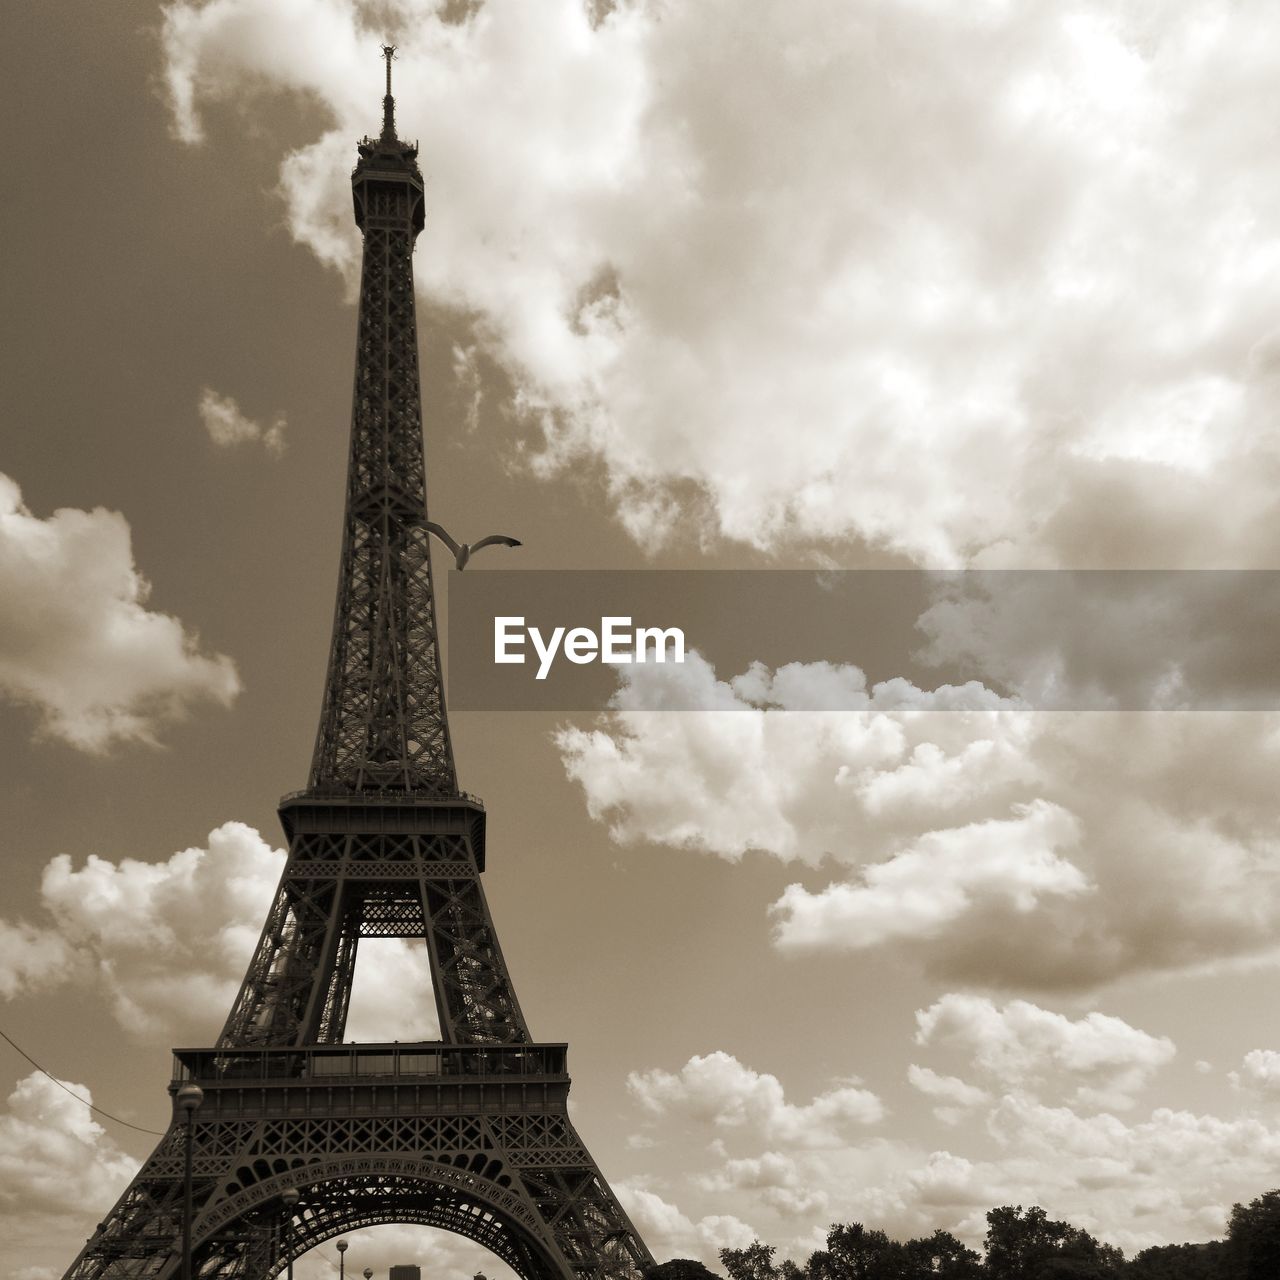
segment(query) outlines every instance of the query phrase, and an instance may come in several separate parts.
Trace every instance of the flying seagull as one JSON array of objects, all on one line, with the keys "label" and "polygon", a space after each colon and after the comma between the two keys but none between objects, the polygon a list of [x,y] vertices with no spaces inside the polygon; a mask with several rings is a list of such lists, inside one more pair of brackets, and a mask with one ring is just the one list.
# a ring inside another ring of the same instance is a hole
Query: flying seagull
[{"label": "flying seagull", "polygon": [[428,522],[426,526],[429,532],[437,536],[454,555],[456,559],[456,568],[461,571],[475,552],[489,545],[499,544],[511,547],[517,547],[522,545],[519,540],[505,535],[489,535],[474,543],[460,544],[438,523]]}]

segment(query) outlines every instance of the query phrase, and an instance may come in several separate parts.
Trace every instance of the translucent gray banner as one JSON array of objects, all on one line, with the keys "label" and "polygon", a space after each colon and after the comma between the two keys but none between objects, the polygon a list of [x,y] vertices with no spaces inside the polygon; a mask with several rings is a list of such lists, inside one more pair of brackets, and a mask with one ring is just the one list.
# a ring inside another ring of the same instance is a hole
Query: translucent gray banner
[{"label": "translucent gray banner", "polygon": [[[993,706],[1070,710],[1274,710],[1280,707],[1280,571],[812,571],[790,570],[519,571],[483,570],[448,574],[449,699],[457,710],[594,711],[621,704],[633,709],[702,710],[766,704],[809,710],[859,710],[893,704],[909,706],[918,691],[955,690],[930,708]],[[776,697],[758,675],[788,669],[787,698]],[[708,678],[708,663],[728,693],[720,698]],[[732,694],[749,686],[754,701]]]}]

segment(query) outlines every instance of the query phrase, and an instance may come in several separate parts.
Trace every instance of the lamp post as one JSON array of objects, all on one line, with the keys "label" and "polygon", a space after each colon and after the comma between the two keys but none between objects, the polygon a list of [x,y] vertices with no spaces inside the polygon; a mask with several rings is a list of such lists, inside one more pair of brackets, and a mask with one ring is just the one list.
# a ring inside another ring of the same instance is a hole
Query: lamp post
[{"label": "lamp post", "polygon": [[300,1200],[300,1193],[297,1188],[289,1187],[284,1190],[281,1195],[281,1201],[287,1213],[286,1224],[286,1236],[285,1245],[287,1261],[287,1280],[293,1280],[293,1212]]},{"label": "lamp post", "polygon": [[346,1251],[349,1246],[345,1240],[339,1239],[336,1243],[336,1247],[339,1253],[340,1263],[340,1280],[345,1280],[344,1257]]},{"label": "lamp post", "polygon": [[191,1240],[192,1218],[193,1146],[193,1117],[203,1100],[203,1092],[199,1086],[189,1082],[178,1089],[175,1100],[178,1107],[185,1115],[183,1226],[182,1243],[182,1280],[191,1280],[192,1272]]}]

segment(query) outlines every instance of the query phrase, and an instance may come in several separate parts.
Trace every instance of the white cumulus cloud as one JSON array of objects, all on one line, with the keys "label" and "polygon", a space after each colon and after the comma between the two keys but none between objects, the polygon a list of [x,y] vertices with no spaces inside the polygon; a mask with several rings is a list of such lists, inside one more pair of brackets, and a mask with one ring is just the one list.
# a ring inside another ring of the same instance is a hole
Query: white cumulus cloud
[{"label": "white cumulus cloud", "polygon": [[1176,1055],[1170,1038],[1153,1036],[1116,1017],[1094,1011],[1076,1020],[1018,999],[1002,1006],[985,997],[952,992],[916,1014],[918,1045],[950,1045],[964,1054],[973,1066],[1004,1090],[1064,1089],[1075,1103],[1120,1109],[1133,1105],[1133,1095]]},{"label": "white cumulus cloud", "polygon": [[[611,709],[591,727],[565,727],[556,736],[566,771],[582,787],[588,811],[622,844],[657,843],[738,861],[751,849],[811,868],[845,867],[828,885],[793,884],[772,907],[776,942],[791,950],[899,949],[945,981],[1045,990],[1093,987],[1126,974],[1276,962],[1280,929],[1280,837],[1274,817],[1274,776],[1280,765],[1280,715],[1268,712],[1038,712],[973,685],[924,690],[899,679],[868,688],[859,668],[825,663],[792,664],[772,674],[758,665],[726,681],[697,653],[675,674],[637,668],[623,678]],[[671,679],[679,682],[678,706],[705,710],[662,710]],[[815,711],[825,696],[850,710]]]},{"label": "white cumulus cloud", "polygon": [[35,926],[22,921],[12,922],[0,919],[0,997],[10,998],[25,990],[57,982],[69,977],[75,966],[75,957],[67,940],[52,930]]},{"label": "white cumulus cloud", "polygon": [[434,1002],[434,985],[425,941],[397,938],[361,940],[358,950],[344,1039],[357,1041],[424,1040],[437,1039],[440,1035],[437,1011]]},{"label": "white cumulus cloud", "polygon": [[277,457],[282,455],[286,447],[284,435],[288,421],[283,414],[278,415],[266,426],[244,414],[235,399],[206,387],[202,390],[198,408],[201,422],[213,443],[223,449],[246,443],[261,443],[267,452]]},{"label": "white cumulus cloud", "polygon": [[721,1248],[738,1248],[748,1246],[759,1233],[732,1214],[706,1215],[695,1222],[675,1205],[651,1189],[623,1182],[614,1187],[617,1197],[651,1252],[661,1260],[676,1257],[694,1257],[713,1267],[718,1265],[718,1253]]},{"label": "white cumulus cloud", "polygon": [[[1128,1072],[1149,1078],[1173,1047],[1101,1014],[1073,1020],[1039,1010],[1013,1013],[993,1070],[982,1072],[993,1088],[984,1091],[926,1068],[913,1073],[913,1082],[932,1098],[964,1103],[944,1149],[930,1149],[851,1130],[829,1145],[807,1147],[788,1141],[768,1142],[757,1129],[721,1127],[720,1132],[755,1151],[731,1155],[721,1142],[710,1144],[705,1167],[691,1171],[702,1213],[748,1209],[752,1219],[782,1254],[801,1259],[817,1247],[828,1223],[860,1221],[902,1238],[947,1228],[980,1248],[987,1209],[1002,1204],[1038,1204],[1132,1253],[1149,1245],[1221,1237],[1232,1202],[1250,1199],[1271,1182],[1280,1149],[1280,1128],[1255,1115],[1223,1116],[1160,1105],[1127,1119],[1102,1106],[1102,1091],[1127,1106],[1137,1082]],[[682,1106],[662,1106],[651,1122],[678,1132],[698,1117]],[[654,1223],[661,1208],[672,1214],[669,1231],[692,1218],[653,1195]],[[1061,1095],[1055,1102],[1035,1096],[1035,1091]]]},{"label": "white cumulus cloud", "polygon": [[123,1027],[140,1034],[175,1032],[207,1039],[215,1033],[235,998],[284,863],[284,852],[268,845],[252,827],[229,821],[210,833],[205,847],[189,847],[156,864],[128,857],[115,862],[91,854],[79,868],[66,854],[54,856],[43,872],[40,897],[52,920],[50,930],[68,942],[109,1002],[112,1012]]},{"label": "white cumulus cloud", "polygon": [[[1264,564],[1274,559],[1280,470],[1274,423],[1277,336],[1271,269],[1280,259],[1280,184],[1257,160],[1279,108],[1280,13],[1258,4],[1206,12],[1172,0],[1129,10],[1098,0],[1063,7],[988,3],[948,6],[806,0],[761,9],[745,24],[730,0],[690,6],[620,3],[598,23],[582,0],[488,0],[454,23],[436,2],[399,5],[398,121],[419,139],[434,195],[416,259],[423,294],[475,318],[475,339],[509,377],[544,470],[595,457],[627,527],[652,542],[682,513],[708,533],[768,547],[791,539],[861,539],[926,562]],[[164,72],[179,137],[199,141],[207,105],[232,102],[250,114],[268,94],[291,94],[313,108],[317,137],[280,157],[280,189],[292,235],[351,280],[359,252],[345,184],[355,138],[377,127],[380,17],[356,0],[214,0],[171,4],[163,25]]]},{"label": "white cumulus cloud", "polygon": [[[890,832],[938,818],[961,822],[1008,803],[1034,775],[1026,751],[1031,722],[1012,705],[977,685],[923,690],[899,679],[868,688],[861,670],[849,664],[793,663],[771,673],[759,663],[729,680],[721,680],[706,659],[692,650],[680,667],[651,665],[621,668],[615,715],[598,729],[564,728],[556,737],[569,776],[582,785],[591,816],[608,821],[616,840],[642,840],[703,850],[736,862],[749,849],[817,865],[826,854],[850,859],[850,814],[870,813]],[[687,711],[664,713],[668,698]],[[832,703],[852,710],[822,711]]]},{"label": "white cumulus cloud", "polygon": [[934,1100],[934,1115],[944,1123],[955,1124],[968,1116],[972,1109],[991,1101],[991,1095],[986,1091],[955,1076],[941,1074],[928,1067],[913,1063],[908,1065],[907,1074],[908,1082],[926,1096]]},{"label": "white cumulus cloud", "polygon": [[766,1151],[760,1156],[726,1159],[722,1167],[697,1179],[702,1188],[714,1192],[740,1192],[757,1193],[761,1202],[780,1214],[789,1215],[811,1214],[825,1210],[830,1201],[828,1193],[819,1186],[806,1185],[796,1159],[782,1152]]},{"label": "white cumulus cloud", "polygon": [[209,701],[228,706],[241,687],[234,665],[228,657],[201,653],[198,638],[175,617],[147,609],[150,585],[134,565],[129,524],[118,512],[64,508],[41,520],[24,505],[17,484],[0,474],[0,694],[37,710],[42,731],[89,752],[103,752],[116,741],[153,741],[160,725],[183,718],[193,703]]},{"label": "white cumulus cloud", "polygon": [[1044,897],[1078,897],[1093,887],[1079,868],[1059,854],[1060,848],[1078,841],[1078,825],[1072,815],[1057,806],[1038,801],[1018,808],[1014,817],[928,833],[884,862],[864,869],[861,883],[835,884],[815,894],[794,883],[773,906],[778,947],[791,951],[816,949],[859,950],[901,938],[928,939],[990,902],[1023,914],[1033,912]]},{"label": "white cumulus cloud", "polygon": [[815,1097],[810,1103],[799,1105],[787,1101],[780,1081],[769,1073],[759,1073],[721,1050],[704,1056],[693,1055],[676,1075],[659,1068],[629,1074],[627,1088],[649,1114],[656,1116],[678,1114],[717,1130],[748,1132],[767,1142],[781,1142],[801,1147],[838,1146],[850,1129],[877,1123],[886,1113],[877,1095],[855,1084],[843,1083]]},{"label": "white cumulus cloud", "polygon": [[[7,1222],[8,1247],[20,1254],[24,1247],[44,1244],[50,1237],[72,1241],[88,1236],[101,1213],[120,1195],[139,1163],[117,1146],[84,1103],[77,1100],[44,1075],[34,1072],[19,1081],[7,1100],[7,1110],[0,1114],[0,1211]],[[92,1103],[92,1095],[84,1084],[63,1082],[74,1094]]]},{"label": "white cumulus cloud", "polygon": [[1239,1071],[1230,1073],[1230,1079],[1239,1086],[1266,1096],[1280,1096],[1280,1052],[1268,1049],[1254,1049],[1245,1054]]}]

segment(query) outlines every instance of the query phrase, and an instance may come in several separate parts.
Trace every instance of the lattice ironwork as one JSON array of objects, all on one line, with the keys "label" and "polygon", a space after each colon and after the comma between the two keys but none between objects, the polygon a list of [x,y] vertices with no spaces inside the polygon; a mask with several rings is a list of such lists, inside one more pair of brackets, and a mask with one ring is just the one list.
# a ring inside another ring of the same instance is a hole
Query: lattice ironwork
[{"label": "lattice ironwork", "polygon": [[[440,1030],[445,1040],[500,1044],[527,1042],[530,1038],[506,969],[470,843],[471,809],[455,808],[453,831],[439,829],[451,807],[423,800],[419,806],[427,829],[415,836],[354,831],[341,839],[304,832],[293,836],[289,860],[245,981],[218,1043],[233,1046],[291,1046],[342,1041],[359,940],[363,936],[424,938],[434,980]],[[310,802],[312,807],[332,808],[328,802]],[[334,825],[345,815],[333,809]],[[309,804],[298,799],[289,808]],[[315,856],[318,851],[342,856]]]},{"label": "lattice ironwork", "polygon": [[414,241],[423,224],[423,186],[414,148],[401,143],[390,128],[378,140],[362,142],[353,181],[355,212],[364,240],[345,523],[330,662],[310,781],[311,788],[453,796],[458,787],[445,709],[429,548],[412,259]]},{"label": "lattice ironwork", "polygon": [[[455,1231],[484,1244],[527,1280],[575,1276],[597,1280],[634,1280],[650,1259],[567,1117],[563,1045],[491,1049],[423,1043],[299,1051],[180,1051],[180,1078],[200,1080],[207,1095],[193,1128],[194,1258],[200,1279],[254,1280],[281,1270],[286,1260],[332,1235],[377,1223],[416,1223]],[[185,1133],[176,1121],[70,1273],[115,1280],[174,1275],[181,1215]],[[288,1231],[282,1197],[288,1187],[303,1194]]]},{"label": "lattice ironwork", "polygon": [[[423,220],[423,190],[415,150],[395,137],[389,51],[383,134],[361,143],[353,181],[356,219],[365,237],[344,539],[331,655],[309,788],[280,802],[290,854],[246,977],[215,1048],[179,1051],[172,1090],[195,1081],[205,1093],[191,1130],[194,1274],[201,1280],[261,1280],[282,1271],[288,1259],[339,1233],[383,1223],[415,1223],[454,1231],[487,1246],[525,1280],[637,1280],[650,1256],[568,1120],[565,1046],[533,1043],[513,990],[480,881],[485,849],[484,807],[458,790],[444,702],[428,546],[411,253]],[[180,1268],[187,1132],[175,1102],[174,1123],[67,1273],[67,1280],[173,1280]],[[342,1044],[360,940],[373,937],[421,937],[430,961],[442,1040],[354,1046]],[[290,1221],[281,1196],[290,1187],[302,1194]]]}]

